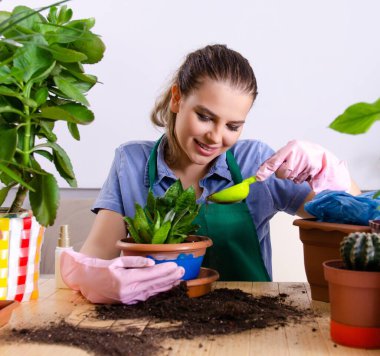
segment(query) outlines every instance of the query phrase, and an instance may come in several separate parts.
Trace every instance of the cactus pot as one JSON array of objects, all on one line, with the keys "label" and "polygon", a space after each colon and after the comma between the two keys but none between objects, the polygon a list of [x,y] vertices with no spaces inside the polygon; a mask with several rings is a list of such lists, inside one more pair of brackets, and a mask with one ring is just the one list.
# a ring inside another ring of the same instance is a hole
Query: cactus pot
[{"label": "cactus pot", "polygon": [[212,246],[212,240],[206,236],[190,235],[183,243],[175,244],[143,244],[135,243],[131,237],[128,237],[117,242],[116,246],[121,249],[123,256],[142,256],[152,258],[157,263],[170,262],[174,262],[185,269],[185,273],[182,279],[185,280],[192,280],[198,277],[206,248]]},{"label": "cactus pot", "polygon": [[343,237],[353,232],[370,232],[371,228],[367,226],[319,222],[315,219],[297,219],[292,224],[299,227],[299,235],[303,244],[304,260],[305,270],[308,282],[310,286],[312,299],[318,301],[329,302],[328,284],[325,279],[322,265],[324,261],[340,258],[339,248]]},{"label": "cactus pot", "polygon": [[358,271],[345,269],[342,260],[331,260],[323,262],[324,274],[329,286],[329,290],[331,317],[330,333],[333,341],[342,345],[361,348],[380,348],[380,272],[368,271]]}]

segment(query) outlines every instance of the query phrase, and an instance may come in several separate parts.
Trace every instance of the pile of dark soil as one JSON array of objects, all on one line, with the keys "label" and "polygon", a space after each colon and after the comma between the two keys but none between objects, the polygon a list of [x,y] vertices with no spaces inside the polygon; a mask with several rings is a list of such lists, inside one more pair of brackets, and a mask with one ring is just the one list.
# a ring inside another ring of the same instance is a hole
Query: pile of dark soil
[{"label": "pile of dark soil", "polygon": [[[255,297],[238,289],[217,289],[210,293],[198,298],[189,298],[186,293],[186,286],[182,285],[165,293],[152,297],[145,302],[134,305],[100,305],[96,306],[97,317],[104,320],[109,319],[123,319],[154,318],[159,321],[176,322],[175,326],[159,331],[173,338],[193,338],[197,336],[203,336],[235,333],[250,329],[283,326],[287,323],[296,321],[310,314],[310,310],[301,310],[291,305],[285,303],[286,293],[278,296],[265,296]],[[148,327],[144,332],[149,332]]]},{"label": "pile of dark soil", "polygon": [[96,317],[103,320],[138,319],[144,318],[159,322],[169,322],[170,327],[162,328],[146,327],[141,334],[136,328],[126,326],[125,330],[121,332],[99,329],[90,329],[71,326],[62,321],[42,328],[12,330],[7,340],[69,345],[81,348],[99,355],[154,355],[160,348],[159,343],[165,338],[193,338],[197,336],[224,335],[251,329],[273,327],[277,328],[302,319],[308,318],[311,314],[310,310],[300,309],[286,302],[287,295],[255,297],[238,289],[217,289],[207,295],[197,298],[189,298],[186,293],[186,285],[183,284],[165,293],[153,297],[146,301],[133,305],[96,305]]},{"label": "pile of dark soil", "polygon": [[150,356],[156,354],[160,348],[158,344],[148,336],[143,338],[133,335],[132,327],[122,332],[118,332],[101,329],[93,329],[76,327],[61,320],[58,324],[54,323],[44,327],[34,328],[12,329],[10,334],[6,338],[7,341],[16,342],[16,343],[25,342],[45,344],[58,344],[80,348],[95,355],[104,356],[137,356]]}]

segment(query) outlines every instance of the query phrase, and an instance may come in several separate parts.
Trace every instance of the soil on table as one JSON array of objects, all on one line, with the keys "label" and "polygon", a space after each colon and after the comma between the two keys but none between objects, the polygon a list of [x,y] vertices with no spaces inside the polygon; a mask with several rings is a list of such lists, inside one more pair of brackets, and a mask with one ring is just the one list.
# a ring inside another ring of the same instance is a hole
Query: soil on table
[{"label": "soil on table", "polygon": [[100,329],[77,328],[62,321],[57,324],[51,324],[42,328],[36,328],[11,330],[8,340],[70,345],[82,348],[97,355],[153,355],[163,350],[159,343],[166,338],[178,339],[182,338],[191,339],[198,336],[203,337],[221,334],[225,335],[251,329],[261,329],[271,327],[278,328],[311,316],[312,312],[308,309],[301,309],[291,305],[287,300],[287,294],[280,294],[276,296],[254,296],[239,289],[217,289],[204,296],[196,298],[188,298],[185,283],[169,291],[152,297],[146,301],[133,305],[96,305],[95,309],[97,318],[102,320],[141,319],[152,319],[156,322],[168,322],[168,326],[162,328],[146,327],[142,333],[135,328],[127,326],[123,332]]}]

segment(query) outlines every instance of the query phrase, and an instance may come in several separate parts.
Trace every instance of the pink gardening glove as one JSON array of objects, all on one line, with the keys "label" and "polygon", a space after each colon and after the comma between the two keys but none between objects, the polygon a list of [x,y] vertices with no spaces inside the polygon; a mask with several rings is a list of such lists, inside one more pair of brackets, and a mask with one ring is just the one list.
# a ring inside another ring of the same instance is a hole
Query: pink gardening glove
[{"label": "pink gardening glove", "polygon": [[61,256],[61,276],[66,285],[72,289],[80,291],[86,299],[93,303],[116,303],[133,304],[139,301],[144,301],[150,297],[161,292],[166,291],[179,284],[180,280],[184,273],[184,269],[173,262],[169,262],[156,265],[152,259],[136,256],[124,256],[116,258],[112,260],[105,260],[93,257],[89,257],[83,254],[72,251],[64,251]]},{"label": "pink gardening glove", "polygon": [[304,141],[292,140],[262,164],[256,174],[256,177],[261,181],[267,179],[271,174],[275,173],[278,178],[293,180],[296,183],[301,183],[307,181],[315,192],[318,193],[326,189],[331,190],[339,190],[348,191],[351,186],[351,178],[345,162],[341,161],[330,152],[319,145]]}]

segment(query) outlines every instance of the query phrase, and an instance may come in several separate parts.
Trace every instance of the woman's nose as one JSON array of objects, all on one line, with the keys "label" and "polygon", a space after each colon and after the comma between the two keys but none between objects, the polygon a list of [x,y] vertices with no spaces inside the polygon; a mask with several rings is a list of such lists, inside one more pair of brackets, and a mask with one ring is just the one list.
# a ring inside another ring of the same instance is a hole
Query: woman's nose
[{"label": "woman's nose", "polygon": [[221,142],[222,140],[222,129],[218,127],[213,127],[213,129],[209,131],[207,137],[210,142],[211,143],[216,144]]}]

